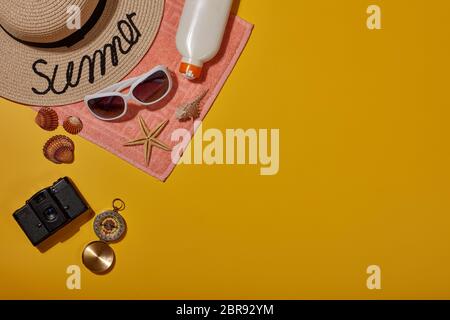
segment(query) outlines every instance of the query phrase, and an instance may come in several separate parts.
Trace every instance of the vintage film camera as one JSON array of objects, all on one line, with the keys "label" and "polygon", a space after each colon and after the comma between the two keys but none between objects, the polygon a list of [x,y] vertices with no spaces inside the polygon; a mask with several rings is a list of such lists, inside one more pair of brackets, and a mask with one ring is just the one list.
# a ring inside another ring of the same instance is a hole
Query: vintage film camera
[{"label": "vintage film camera", "polygon": [[88,210],[88,206],[76,189],[68,177],[60,179],[51,186],[38,192],[26,202],[25,206],[15,212],[13,216],[34,246],[38,245],[43,241],[76,218]]}]

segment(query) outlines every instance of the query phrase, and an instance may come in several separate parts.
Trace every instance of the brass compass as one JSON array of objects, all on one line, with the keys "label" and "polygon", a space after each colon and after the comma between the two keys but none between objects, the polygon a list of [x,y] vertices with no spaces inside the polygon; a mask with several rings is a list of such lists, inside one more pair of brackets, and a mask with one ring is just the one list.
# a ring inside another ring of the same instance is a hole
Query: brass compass
[{"label": "brass compass", "polygon": [[119,212],[125,210],[125,203],[119,199],[115,199],[113,202],[113,210],[106,211],[100,214],[95,218],[94,225],[94,231],[100,240],[107,242],[114,242],[119,241],[122,237],[126,230],[126,223],[124,219]]},{"label": "brass compass", "polygon": [[84,249],[82,255],[83,264],[90,270],[95,273],[100,274],[106,273],[112,269],[115,263],[115,253],[108,243],[119,241],[123,236],[126,231],[126,222],[119,212],[125,210],[125,203],[120,199],[114,199],[112,205],[113,209],[103,212],[96,217],[94,221],[94,231],[100,240],[89,243]]}]

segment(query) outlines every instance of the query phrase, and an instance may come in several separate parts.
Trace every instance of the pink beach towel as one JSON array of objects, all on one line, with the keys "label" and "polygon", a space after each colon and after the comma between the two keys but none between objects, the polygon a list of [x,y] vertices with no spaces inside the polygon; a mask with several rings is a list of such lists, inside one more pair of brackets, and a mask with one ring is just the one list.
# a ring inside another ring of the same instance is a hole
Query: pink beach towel
[{"label": "pink beach towel", "polygon": [[149,166],[145,165],[143,146],[133,147],[124,147],[123,143],[142,137],[137,115],[142,116],[151,130],[162,122],[168,119],[169,123],[158,138],[172,147],[179,142],[171,142],[171,133],[178,128],[188,129],[193,135],[194,131],[193,121],[180,122],[176,119],[175,114],[176,108],[185,103],[190,102],[207,89],[208,93],[202,102],[202,111],[198,120],[203,120],[230,74],[245,46],[250,36],[253,26],[249,23],[236,16],[232,15],[228,24],[221,50],[214,60],[205,65],[203,80],[196,82],[191,82],[183,78],[178,71],[181,57],[176,48],[175,37],[184,2],[180,0],[166,0],[164,15],[159,32],[149,51],[143,59],[127,78],[139,75],[158,65],[166,65],[172,71],[175,86],[170,97],[160,106],[148,108],[133,104],[129,105],[129,114],[118,122],[103,122],[93,117],[82,102],[75,104],[55,108],[62,120],[69,116],[78,116],[84,122],[84,128],[80,135],[86,139],[116,155],[147,173],[164,182],[176,166],[172,161],[171,152],[164,151],[158,148],[153,148]]}]

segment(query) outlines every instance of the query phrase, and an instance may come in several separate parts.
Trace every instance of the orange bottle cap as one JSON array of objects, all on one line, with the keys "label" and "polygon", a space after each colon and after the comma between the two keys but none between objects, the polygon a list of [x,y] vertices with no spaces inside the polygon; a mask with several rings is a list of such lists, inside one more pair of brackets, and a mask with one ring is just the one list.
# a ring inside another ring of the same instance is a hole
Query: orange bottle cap
[{"label": "orange bottle cap", "polygon": [[202,71],[202,67],[201,67],[183,62],[182,62],[179,70],[186,78],[190,80],[194,80],[200,78]]}]

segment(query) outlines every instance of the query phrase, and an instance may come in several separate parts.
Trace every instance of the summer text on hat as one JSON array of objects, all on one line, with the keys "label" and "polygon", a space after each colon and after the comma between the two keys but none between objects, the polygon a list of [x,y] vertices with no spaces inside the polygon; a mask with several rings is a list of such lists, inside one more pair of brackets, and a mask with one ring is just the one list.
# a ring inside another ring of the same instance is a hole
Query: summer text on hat
[{"label": "summer text on hat", "polygon": [[[25,6],[21,2],[10,0],[0,1],[0,54],[4,57],[0,62],[0,96],[23,104],[48,106],[63,105],[83,100],[86,94],[93,93],[121,80],[135,67],[148,51],[159,29],[164,9],[164,0],[148,0],[144,1],[122,0],[29,0]],[[70,7],[79,8],[80,28],[72,27],[78,23],[68,24],[67,18],[73,17],[73,13],[67,12]]]}]

